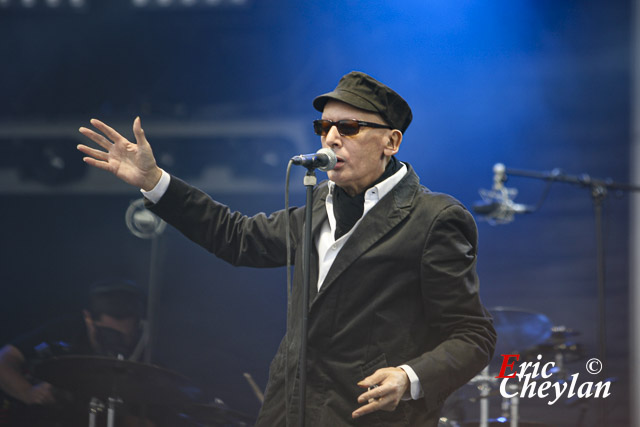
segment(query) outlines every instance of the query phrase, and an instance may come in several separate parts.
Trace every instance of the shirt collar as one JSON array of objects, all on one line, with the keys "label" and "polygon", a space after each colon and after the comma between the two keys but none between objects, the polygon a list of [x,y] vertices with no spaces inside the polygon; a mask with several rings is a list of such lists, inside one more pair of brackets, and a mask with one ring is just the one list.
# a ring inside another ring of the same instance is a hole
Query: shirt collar
[{"label": "shirt collar", "polygon": [[[401,162],[401,168],[394,174],[385,180],[368,189],[365,193],[365,199],[374,198],[378,200],[382,199],[387,194],[399,183],[406,174],[408,170],[405,164]],[[329,193],[328,197],[332,197],[336,183],[330,180],[329,179],[328,184]]]}]

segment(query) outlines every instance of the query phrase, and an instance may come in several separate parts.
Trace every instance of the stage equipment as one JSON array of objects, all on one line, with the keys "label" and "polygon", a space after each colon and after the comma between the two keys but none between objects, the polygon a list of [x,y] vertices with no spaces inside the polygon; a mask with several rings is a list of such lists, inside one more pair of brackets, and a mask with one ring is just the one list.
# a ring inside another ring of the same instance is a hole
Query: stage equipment
[{"label": "stage equipment", "polygon": [[[507,392],[514,397],[502,397],[499,386],[503,380],[496,377],[503,361],[502,354],[519,355],[519,359],[514,362],[516,367],[526,362],[535,363],[540,361],[553,362],[554,366],[546,371],[547,374],[553,374],[554,380],[565,381],[572,376],[565,364],[577,361],[584,357],[581,345],[573,341],[580,333],[564,326],[553,326],[546,315],[526,309],[507,307],[495,307],[490,309],[498,335],[498,340],[493,363],[488,366],[453,395],[447,402],[443,411],[449,426],[472,426],[487,427],[497,425],[507,425],[511,427],[541,426],[546,425],[528,420],[520,420],[521,399],[519,397],[522,385],[518,380],[506,384]],[[501,417],[490,419],[489,400],[501,395]],[[479,419],[471,422],[465,415],[468,403],[479,404]],[[535,381],[540,379],[541,373],[531,379]]]},{"label": "stage equipment", "polygon": [[[312,223],[313,189],[317,182],[315,170],[320,164],[321,170],[328,171],[335,167],[337,160],[335,153],[330,149],[322,148],[314,155],[302,155],[294,157],[290,160],[287,168],[285,190],[285,211],[289,212],[289,179],[291,167],[296,157],[300,157],[300,163],[308,169],[303,182],[306,189],[305,220],[303,238],[303,263],[302,267],[303,275],[301,333],[301,337],[299,361],[299,426],[304,427],[305,420],[307,353],[308,308],[309,304],[310,268],[312,236]],[[290,312],[292,296],[290,273],[291,249],[289,216],[285,214],[286,243],[287,251],[287,331],[289,331]],[[288,385],[288,351],[285,351],[285,390],[289,390]],[[306,158],[313,157],[311,161],[302,161],[302,157]],[[287,414],[289,399],[285,399]],[[288,342],[285,342],[285,349],[289,348]]]},{"label": "stage equipment", "polygon": [[314,169],[316,168],[322,171],[332,170],[336,165],[337,161],[337,157],[331,149],[327,148],[322,148],[315,153],[309,154],[301,154],[291,158],[291,162],[295,165],[300,165],[305,167]]},{"label": "stage equipment", "polygon": [[552,324],[545,314],[519,308],[501,307],[496,307],[490,310],[494,320],[494,326],[497,332],[498,340],[494,354],[498,356],[502,354],[515,354],[542,343],[552,336]]},{"label": "stage equipment", "polygon": [[235,426],[254,426],[256,419],[246,414],[228,408],[223,404],[219,402],[215,402],[211,404],[199,404],[195,403],[185,405],[182,409],[180,413],[195,421],[197,426],[222,426],[226,427]]},{"label": "stage equipment", "polygon": [[151,248],[149,272],[149,281],[147,291],[147,328],[148,340],[145,352],[145,362],[150,363],[157,338],[156,329],[157,319],[156,308],[158,304],[159,298],[157,273],[158,269],[158,262],[159,238],[166,228],[166,223],[150,211],[145,208],[144,203],[144,197],[131,202],[125,214],[125,221],[129,230],[134,236],[144,239],[151,239]]},{"label": "stage equipment", "polygon": [[73,395],[77,402],[85,400],[88,402],[89,427],[96,426],[96,415],[107,407],[107,427],[114,427],[116,410],[126,404],[177,406],[200,402],[201,392],[189,379],[178,374],[154,365],[140,363],[99,356],[64,356],[48,359],[36,367],[36,376]]},{"label": "stage equipment", "polygon": [[[591,195],[594,209],[597,258],[597,266],[596,270],[597,278],[598,308],[598,356],[604,368],[600,374],[602,380],[606,379],[606,346],[605,283],[605,258],[603,214],[603,203],[609,191],[624,192],[640,192],[640,186],[624,183],[617,183],[610,179],[596,179],[587,174],[582,174],[578,176],[567,175],[557,168],[549,172],[530,171],[506,168],[503,164],[499,163],[494,166],[494,191],[506,181],[509,175],[542,180],[547,182],[547,187],[538,204],[529,211],[533,212],[540,207],[552,183],[559,182],[578,185],[589,190]],[[510,204],[517,193],[516,189],[510,189],[513,197],[509,197],[509,189],[504,188],[507,196],[501,195],[493,201],[499,206],[496,210],[490,210],[491,214],[486,216],[491,224],[498,224],[511,222],[515,212]],[[601,401],[602,408],[601,421],[602,425],[606,425],[606,400]],[[507,212],[503,219],[493,212]],[[477,211],[483,208],[480,204],[473,208],[481,215],[486,215]],[[486,190],[480,190],[480,196],[487,195]]]}]

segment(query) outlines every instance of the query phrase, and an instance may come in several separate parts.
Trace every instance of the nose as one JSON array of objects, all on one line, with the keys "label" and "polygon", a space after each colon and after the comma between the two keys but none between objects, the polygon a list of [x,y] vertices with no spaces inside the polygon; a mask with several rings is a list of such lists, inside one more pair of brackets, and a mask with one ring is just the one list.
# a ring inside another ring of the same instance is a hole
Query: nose
[{"label": "nose", "polygon": [[342,145],[341,135],[340,135],[336,126],[334,124],[329,130],[327,134],[324,138],[324,143],[325,141],[326,146],[330,148],[335,147]]}]

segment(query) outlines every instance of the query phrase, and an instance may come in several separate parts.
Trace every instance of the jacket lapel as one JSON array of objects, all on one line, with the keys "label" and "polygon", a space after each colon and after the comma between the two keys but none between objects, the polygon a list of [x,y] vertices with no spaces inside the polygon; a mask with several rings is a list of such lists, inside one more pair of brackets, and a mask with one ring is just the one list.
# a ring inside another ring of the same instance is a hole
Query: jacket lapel
[{"label": "jacket lapel", "polygon": [[[409,169],[405,177],[381,200],[366,214],[342,248],[330,269],[316,298],[311,299],[311,309],[332,286],[338,277],[354,262],[373,245],[389,232],[407,216],[410,210],[415,192],[419,184],[418,177],[408,164]],[[317,273],[318,262],[316,253],[315,265]],[[326,220],[326,208],[323,216]],[[313,222],[315,223],[315,216]]]},{"label": "jacket lapel", "polygon": [[311,249],[310,272],[310,279],[309,300],[310,304],[315,299],[318,292],[317,289],[317,280],[319,272],[318,257],[318,251],[315,243],[316,237],[320,231],[323,224],[327,220],[326,203],[326,199],[328,192],[328,186],[325,184],[324,188],[321,188],[314,197],[312,213],[312,240]]}]

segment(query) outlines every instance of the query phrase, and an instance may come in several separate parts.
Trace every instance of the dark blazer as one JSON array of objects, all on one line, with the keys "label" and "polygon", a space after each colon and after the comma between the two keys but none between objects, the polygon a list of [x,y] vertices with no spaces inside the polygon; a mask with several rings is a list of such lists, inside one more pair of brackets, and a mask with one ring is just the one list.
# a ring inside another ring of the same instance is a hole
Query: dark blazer
[{"label": "dark blazer", "polygon": [[[443,401],[451,392],[463,385],[489,363],[495,345],[496,335],[489,315],[480,302],[476,270],[477,230],[471,214],[453,197],[432,192],[420,185],[417,175],[407,163],[408,174],[368,212],[341,250],[326,277],[321,289],[317,293],[318,255],[313,244],[310,298],[308,310],[308,365],[305,422],[307,426],[379,425],[384,426],[436,426]],[[210,199],[206,194],[173,177],[168,190],[158,203],[148,207],[194,241],[231,264],[258,267],[272,267],[286,265],[285,211],[246,217]],[[269,380],[257,425],[272,427],[297,424],[298,394],[297,370],[300,332],[302,268],[295,268],[287,333],[271,365]],[[394,412],[378,412],[353,420],[350,415],[359,405],[356,397],[364,391],[355,384],[381,367],[410,365],[419,377],[425,396],[421,399],[402,401]],[[292,262],[302,258],[302,236],[305,208],[291,208],[288,212],[291,226]],[[316,238],[327,217],[325,204],[328,188],[326,181],[315,187],[312,230]],[[285,371],[288,377],[285,391]]]}]

